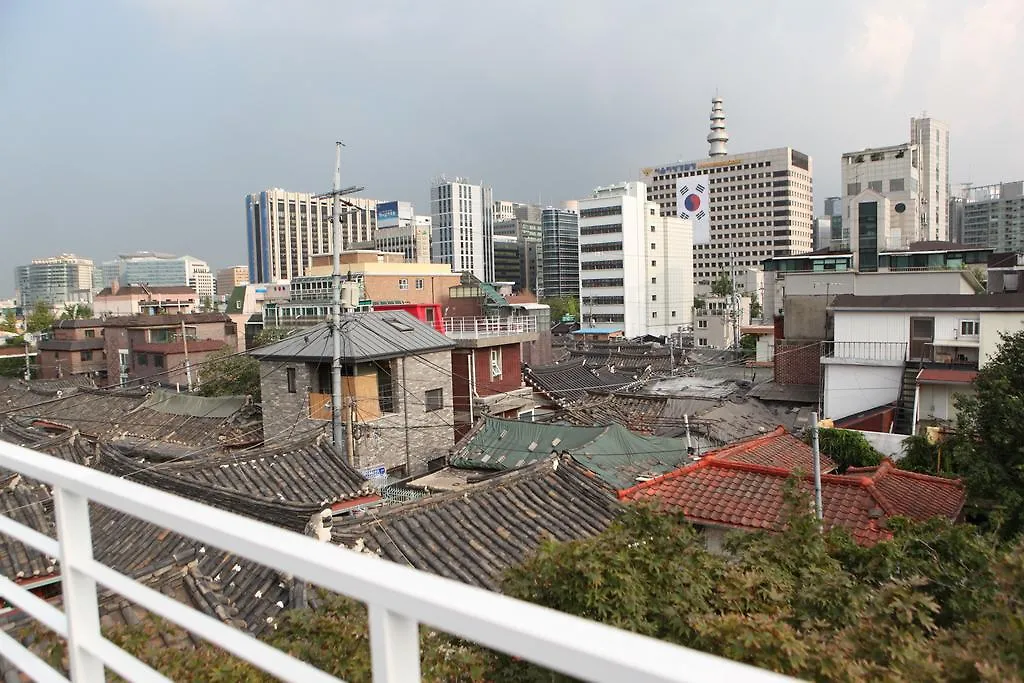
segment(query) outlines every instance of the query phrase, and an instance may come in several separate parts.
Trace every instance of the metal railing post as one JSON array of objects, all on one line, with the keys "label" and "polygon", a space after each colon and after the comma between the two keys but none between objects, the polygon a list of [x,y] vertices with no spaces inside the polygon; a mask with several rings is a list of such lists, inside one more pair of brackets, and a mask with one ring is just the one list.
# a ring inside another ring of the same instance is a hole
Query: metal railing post
[{"label": "metal railing post", "polygon": [[70,676],[72,681],[100,682],[104,680],[104,664],[94,653],[98,648],[101,636],[96,585],[95,580],[80,569],[81,565],[90,563],[93,558],[88,499],[59,487],[55,487],[54,491],[57,532],[60,549],[60,563],[64,609],[68,625],[68,649]]},{"label": "metal railing post", "polygon": [[369,604],[368,612],[373,681],[384,683],[418,683],[420,679],[420,649],[418,625],[415,621],[402,615],[394,613],[379,605]]}]

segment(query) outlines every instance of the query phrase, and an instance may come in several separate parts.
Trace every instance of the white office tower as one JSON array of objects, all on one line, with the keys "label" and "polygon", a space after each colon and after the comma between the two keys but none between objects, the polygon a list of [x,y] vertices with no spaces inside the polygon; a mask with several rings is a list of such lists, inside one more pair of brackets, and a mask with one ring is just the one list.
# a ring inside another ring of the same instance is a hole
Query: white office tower
[{"label": "white office tower", "polygon": [[186,286],[193,288],[200,300],[215,297],[215,279],[213,273],[205,261],[188,255],[178,256],[156,252],[143,251],[129,254],[120,254],[117,260],[103,263],[104,286],[110,286],[115,278],[123,285]]},{"label": "white office tower", "polygon": [[729,139],[726,129],[724,106],[722,98],[716,96],[712,101],[712,109],[710,117],[711,125],[711,131],[706,139],[710,144],[709,153],[709,157],[715,157],[727,155],[727,150],[726,145]]},{"label": "white office tower", "polygon": [[[684,213],[694,218],[694,283],[700,288],[707,288],[723,273],[738,272],[745,268],[760,268],[761,262],[768,258],[807,252],[812,249],[814,236],[813,169],[810,156],[788,147],[733,154],[726,153],[728,139],[722,98],[712,99],[709,157],[644,168],[641,173],[648,184],[647,199],[657,202],[662,216],[675,216]],[[707,192],[691,192],[699,185],[704,186]],[[684,196],[680,194],[684,187],[689,190]],[[693,193],[701,199],[694,203]]]},{"label": "white office tower", "polygon": [[[920,155],[916,145],[905,143],[895,146],[872,148],[842,155],[843,220],[842,243],[850,248],[867,240],[878,245],[881,250],[899,250],[923,239],[922,192],[919,163]],[[878,217],[863,221],[864,212],[860,209],[869,205]]]},{"label": "white office tower", "polygon": [[949,238],[949,201],[950,197],[949,164],[949,126],[944,122],[925,116],[918,118],[911,118],[911,144],[916,145],[920,155],[921,219],[920,241],[938,240],[946,242]]},{"label": "white office tower", "polygon": [[579,200],[580,282],[580,311],[584,327],[610,327],[622,330],[628,338],[647,334],[665,336],[678,332],[680,327],[690,324],[693,304],[693,222],[674,216],[660,216],[657,203],[647,200],[647,186],[640,182],[629,182],[595,189],[591,197]]},{"label": "white office tower", "polygon": [[59,311],[66,306],[76,304],[91,304],[93,300],[94,278],[94,264],[92,260],[79,257],[73,254],[62,254],[58,256],[33,260],[30,264],[16,267],[15,277],[18,289],[18,301],[28,315],[35,303],[42,302]]},{"label": "white office tower", "polygon": [[491,188],[480,184],[472,184],[460,177],[450,180],[443,176],[433,182],[431,189],[431,219],[432,223],[431,262],[450,264],[455,272],[470,272],[483,282],[492,282],[494,278],[493,223],[494,206]]}]

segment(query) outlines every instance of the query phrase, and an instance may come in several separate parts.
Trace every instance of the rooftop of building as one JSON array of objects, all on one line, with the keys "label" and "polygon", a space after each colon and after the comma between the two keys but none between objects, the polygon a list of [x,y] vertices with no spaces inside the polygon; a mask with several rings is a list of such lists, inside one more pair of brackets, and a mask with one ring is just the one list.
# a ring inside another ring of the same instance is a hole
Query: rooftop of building
[{"label": "rooftop of building", "polygon": [[[750,531],[780,531],[790,513],[787,491],[788,480],[797,472],[803,493],[808,494],[813,486],[807,466],[812,456],[810,446],[790,436],[780,429],[768,435],[709,454],[698,462],[636,486],[619,494],[625,501],[652,503],[665,509],[678,510],[695,523]],[[877,467],[849,468],[845,474],[825,474],[821,476],[824,526],[845,528],[859,544],[870,545],[891,537],[885,525],[887,518],[899,516],[919,520],[940,516],[956,520],[960,515],[967,497],[961,481],[900,470],[887,458]]]},{"label": "rooftop of building", "polygon": [[121,296],[144,296],[175,295],[185,295],[196,296],[196,291],[192,288],[185,285],[160,285],[126,284],[128,285],[112,286],[106,287],[96,294],[96,297]]},{"label": "rooftop of building", "polygon": [[[341,361],[348,363],[373,361],[447,350],[455,347],[455,342],[405,311],[396,310],[351,313],[343,316],[341,324]],[[262,360],[293,360],[311,362],[322,362],[332,357],[331,324],[323,323],[277,342],[251,351],[252,355]]]},{"label": "rooftop of building", "polygon": [[841,158],[854,157],[867,154],[877,153],[905,151],[917,146],[915,144],[908,142],[876,147],[866,148],[860,150],[843,153]]},{"label": "rooftop of building", "polygon": [[996,310],[1013,311],[1024,310],[1024,293],[997,293],[983,294],[918,294],[866,295],[843,294],[837,295],[830,306],[831,310],[884,310],[888,309],[909,310]]}]

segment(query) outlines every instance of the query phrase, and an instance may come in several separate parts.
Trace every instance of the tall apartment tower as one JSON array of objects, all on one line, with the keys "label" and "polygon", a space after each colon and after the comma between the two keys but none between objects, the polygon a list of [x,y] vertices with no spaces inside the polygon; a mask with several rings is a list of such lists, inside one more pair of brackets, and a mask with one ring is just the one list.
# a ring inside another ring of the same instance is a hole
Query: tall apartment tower
[{"label": "tall apartment tower", "polygon": [[[333,200],[308,193],[292,192],[276,188],[248,195],[245,200],[249,274],[250,282],[275,282],[303,276],[310,265],[312,255],[333,252]],[[377,200],[346,196],[347,205],[343,205],[341,214],[342,250],[352,243],[369,241],[375,238]]]},{"label": "tall apartment tower", "polygon": [[568,297],[577,298],[580,293],[579,215],[576,211],[549,207],[543,210],[541,216],[541,248],[542,274],[540,278],[543,297]]},{"label": "tall apartment tower", "polygon": [[949,241],[949,204],[950,194],[949,167],[949,128],[947,123],[925,116],[919,118],[911,118],[911,130],[910,143],[916,146],[919,152],[920,162],[921,201],[922,203],[920,241],[932,240]]},{"label": "tall apartment tower", "polygon": [[604,326],[620,328],[628,338],[647,334],[667,337],[692,321],[693,291],[693,223],[674,216],[661,216],[657,203],[647,200],[647,186],[641,182],[629,182],[595,189],[591,197],[579,200],[580,280],[580,315],[585,326]]},{"label": "tall apartment tower", "polygon": [[248,267],[244,265],[237,265],[217,270],[215,279],[216,293],[218,297],[226,297],[232,294],[235,287],[249,283]]},{"label": "tall apartment tower", "polygon": [[472,184],[460,177],[450,180],[443,176],[434,181],[431,188],[431,219],[432,225],[431,262],[450,264],[455,272],[470,272],[483,282],[494,282],[493,218],[494,208],[492,188],[479,184]]},{"label": "tall apartment tower", "polygon": [[55,309],[60,309],[69,304],[92,304],[94,290],[94,264],[92,260],[79,257],[73,254],[62,254],[58,256],[33,260],[30,264],[18,266],[15,271],[15,280],[18,287],[19,303],[27,312],[38,302],[43,302]]},{"label": "tall apartment tower", "polygon": [[1024,253],[1024,181],[1011,182],[984,186],[976,186],[965,189],[959,202],[959,211],[962,223],[961,231],[962,243],[970,245],[984,246],[1002,253]]},{"label": "tall apartment tower", "polygon": [[733,154],[726,153],[727,134],[722,99],[717,97],[712,102],[709,158],[644,168],[642,172],[647,184],[647,199],[657,202],[661,216],[677,216],[681,201],[676,191],[680,179],[691,178],[697,183],[706,178],[709,188],[709,215],[710,238],[706,243],[694,243],[694,276],[698,291],[705,292],[721,273],[739,272],[747,268],[760,268],[761,261],[771,257],[803,253],[812,250],[814,235],[813,168],[810,156],[788,147]]}]

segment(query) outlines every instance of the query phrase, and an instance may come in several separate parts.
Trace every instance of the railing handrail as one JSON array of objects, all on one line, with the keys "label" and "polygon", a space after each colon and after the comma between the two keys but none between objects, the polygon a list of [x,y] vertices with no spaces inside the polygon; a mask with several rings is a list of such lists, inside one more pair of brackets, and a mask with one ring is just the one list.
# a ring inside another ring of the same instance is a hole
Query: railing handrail
[{"label": "railing handrail", "polygon": [[[81,680],[101,680],[104,665],[131,676],[161,677],[99,636],[95,583],[101,583],[157,614],[170,619],[270,673],[291,680],[335,680],[252,637],[128,578],[93,560],[87,503],[93,501],[355,599],[368,605],[372,667],[375,680],[419,681],[419,623],[576,677],[596,681],[708,681],[713,679],[778,681],[790,679],[771,672],[621,630],[329,544],[293,532],[5,442],[0,442],[0,465],[54,487],[59,534],[61,579],[65,593],[71,670]],[[5,518],[5,530],[20,527],[17,538],[29,544],[54,542],[23,534],[26,528]],[[21,648],[11,657],[23,666],[39,666],[40,660]],[[0,637],[0,651],[6,655],[15,641]]]}]

